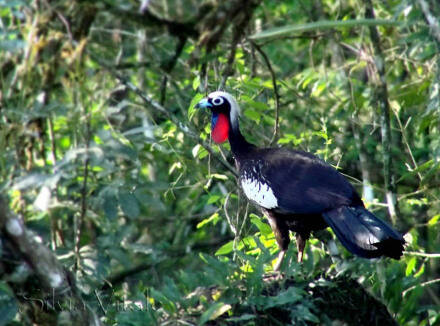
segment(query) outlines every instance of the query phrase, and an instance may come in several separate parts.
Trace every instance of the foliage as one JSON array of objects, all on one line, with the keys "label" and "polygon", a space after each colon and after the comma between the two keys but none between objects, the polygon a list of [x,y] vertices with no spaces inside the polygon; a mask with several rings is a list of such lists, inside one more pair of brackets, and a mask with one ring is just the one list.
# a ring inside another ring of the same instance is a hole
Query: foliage
[{"label": "foliage", "polygon": [[[0,1],[0,192],[8,196],[11,210],[23,216],[27,224],[74,275],[83,299],[99,314],[104,324],[133,325],[178,323],[201,324],[313,324],[344,320],[336,305],[326,311],[323,300],[343,303],[350,292],[343,284],[359,284],[385,305],[400,325],[440,325],[439,303],[439,200],[440,110],[439,37],[428,23],[420,1],[374,1],[375,20],[366,20],[365,13],[370,0],[337,1],[331,0],[297,1],[143,1],[140,9],[137,1]],[[263,147],[272,143],[312,151],[344,172],[363,195],[369,208],[382,218],[388,219],[383,170],[384,156],[380,112],[375,91],[378,79],[386,83],[391,125],[391,166],[398,211],[397,228],[406,234],[407,252],[401,261],[368,261],[350,256],[327,231],[310,240],[303,265],[295,263],[296,252],[292,245],[282,268],[286,279],[281,282],[264,281],[278,252],[273,235],[260,213],[246,203],[237,186],[228,144],[217,146],[210,143],[208,113],[195,111],[193,106],[207,92],[222,87],[236,95],[242,107],[241,128],[247,139]],[[0,290],[0,324],[32,323],[24,308],[30,301],[14,295],[21,264],[7,260],[9,248],[0,247],[2,261]],[[372,26],[379,31],[384,62],[380,63],[370,34]],[[428,8],[434,17],[440,17],[440,6],[432,0]],[[368,297],[362,291],[353,294],[359,308]],[[384,64],[386,75],[380,76],[378,64]]]}]

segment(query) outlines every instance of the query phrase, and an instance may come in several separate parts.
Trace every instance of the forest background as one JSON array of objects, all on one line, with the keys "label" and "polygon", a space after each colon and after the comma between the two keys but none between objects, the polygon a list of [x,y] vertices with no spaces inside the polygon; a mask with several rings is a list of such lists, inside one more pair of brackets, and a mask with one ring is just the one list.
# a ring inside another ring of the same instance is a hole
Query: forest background
[{"label": "forest background", "polygon": [[[219,324],[255,325],[284,324],[329,324],[336,319],[349,324],[378,324],[382,315],[389,324],[416,325],[440,325],[440,244],[439,240],[440,216],[440,4],[434,0],[410,0],[394,1],[352,0],[272,1],[257,0],[205,1],[181,0],[121,1],[0,0],[0,257],[0,325],[101,324],[136,325],[155,324],[170,325]],[[309,242],[303,264],[297,265],[294,245],[289,251],[281,280],[267,279],[278,250],[272,232],[259,211],[247,203],[238,187],[234,165],[227,144],[218,146],[211,143],[209,113],[196,111],[192,106],[210,91],[224,89],[235,95],[242,108],[241,129],[249,140],[260,146],[285,146],[313,152],[342,171],[362,195],[369,209],[405,234],[407,249],[401,261],[359,259],[348,253],[328,230]],[[379,308],[366,304],[373,299]]]}]

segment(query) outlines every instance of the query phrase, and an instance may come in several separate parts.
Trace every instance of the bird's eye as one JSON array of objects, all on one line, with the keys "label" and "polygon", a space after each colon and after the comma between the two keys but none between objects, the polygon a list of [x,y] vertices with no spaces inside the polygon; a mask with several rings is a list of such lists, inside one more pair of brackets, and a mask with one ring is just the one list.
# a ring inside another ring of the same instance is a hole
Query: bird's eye
[{"label": "bird's eye", "polygon": [[221,97],[217,97],[213,99],[212,102],[214,105],[218,106],[223,104],[224,103],[224,99]]}]

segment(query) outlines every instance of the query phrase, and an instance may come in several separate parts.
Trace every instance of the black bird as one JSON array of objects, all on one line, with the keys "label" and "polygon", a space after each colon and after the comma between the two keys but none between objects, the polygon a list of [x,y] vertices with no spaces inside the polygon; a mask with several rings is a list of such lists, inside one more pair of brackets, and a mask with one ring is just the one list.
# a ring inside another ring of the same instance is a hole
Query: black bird
[{"label": "black bird", "polygon": [[357,192],[344,176],[331,166],[311,153],[283,148],[259,148],[245,140],[239,129],[239,107],[233,96],[225,92],[218,91],[210,94],[195,106],[199,108],[208,108],[212,111],[211,130],[212,138],[217,144],[229,140],[232,152],[239,170],[239,182],[246,197],[260,208],[267,217],[280,249],[280,254],[274,269],[278,271],[289,244],[289,230],[296,232],[296,239],[298,250],[298,261],[302,261],[306,241],[312,232],[330,226],[338,238],[349,251],[361,257],[368,258],[386,256],[396,259],[401,257],[405,241],[401,234],[367,210]]}]

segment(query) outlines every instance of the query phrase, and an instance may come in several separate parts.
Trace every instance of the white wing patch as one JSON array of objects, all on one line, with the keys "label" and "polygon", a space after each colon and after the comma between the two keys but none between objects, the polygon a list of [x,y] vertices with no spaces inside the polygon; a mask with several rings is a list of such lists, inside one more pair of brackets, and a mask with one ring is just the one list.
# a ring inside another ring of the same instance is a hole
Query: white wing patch
[{"label": "white wing patch", "polygon": [[277,207],[278,203],[277,199],[274,194],[273,191],[268,184],[260,181],[256,178],[241,178],[241,185],[244,192],[248,199],[267,209],[271,209]]}]

